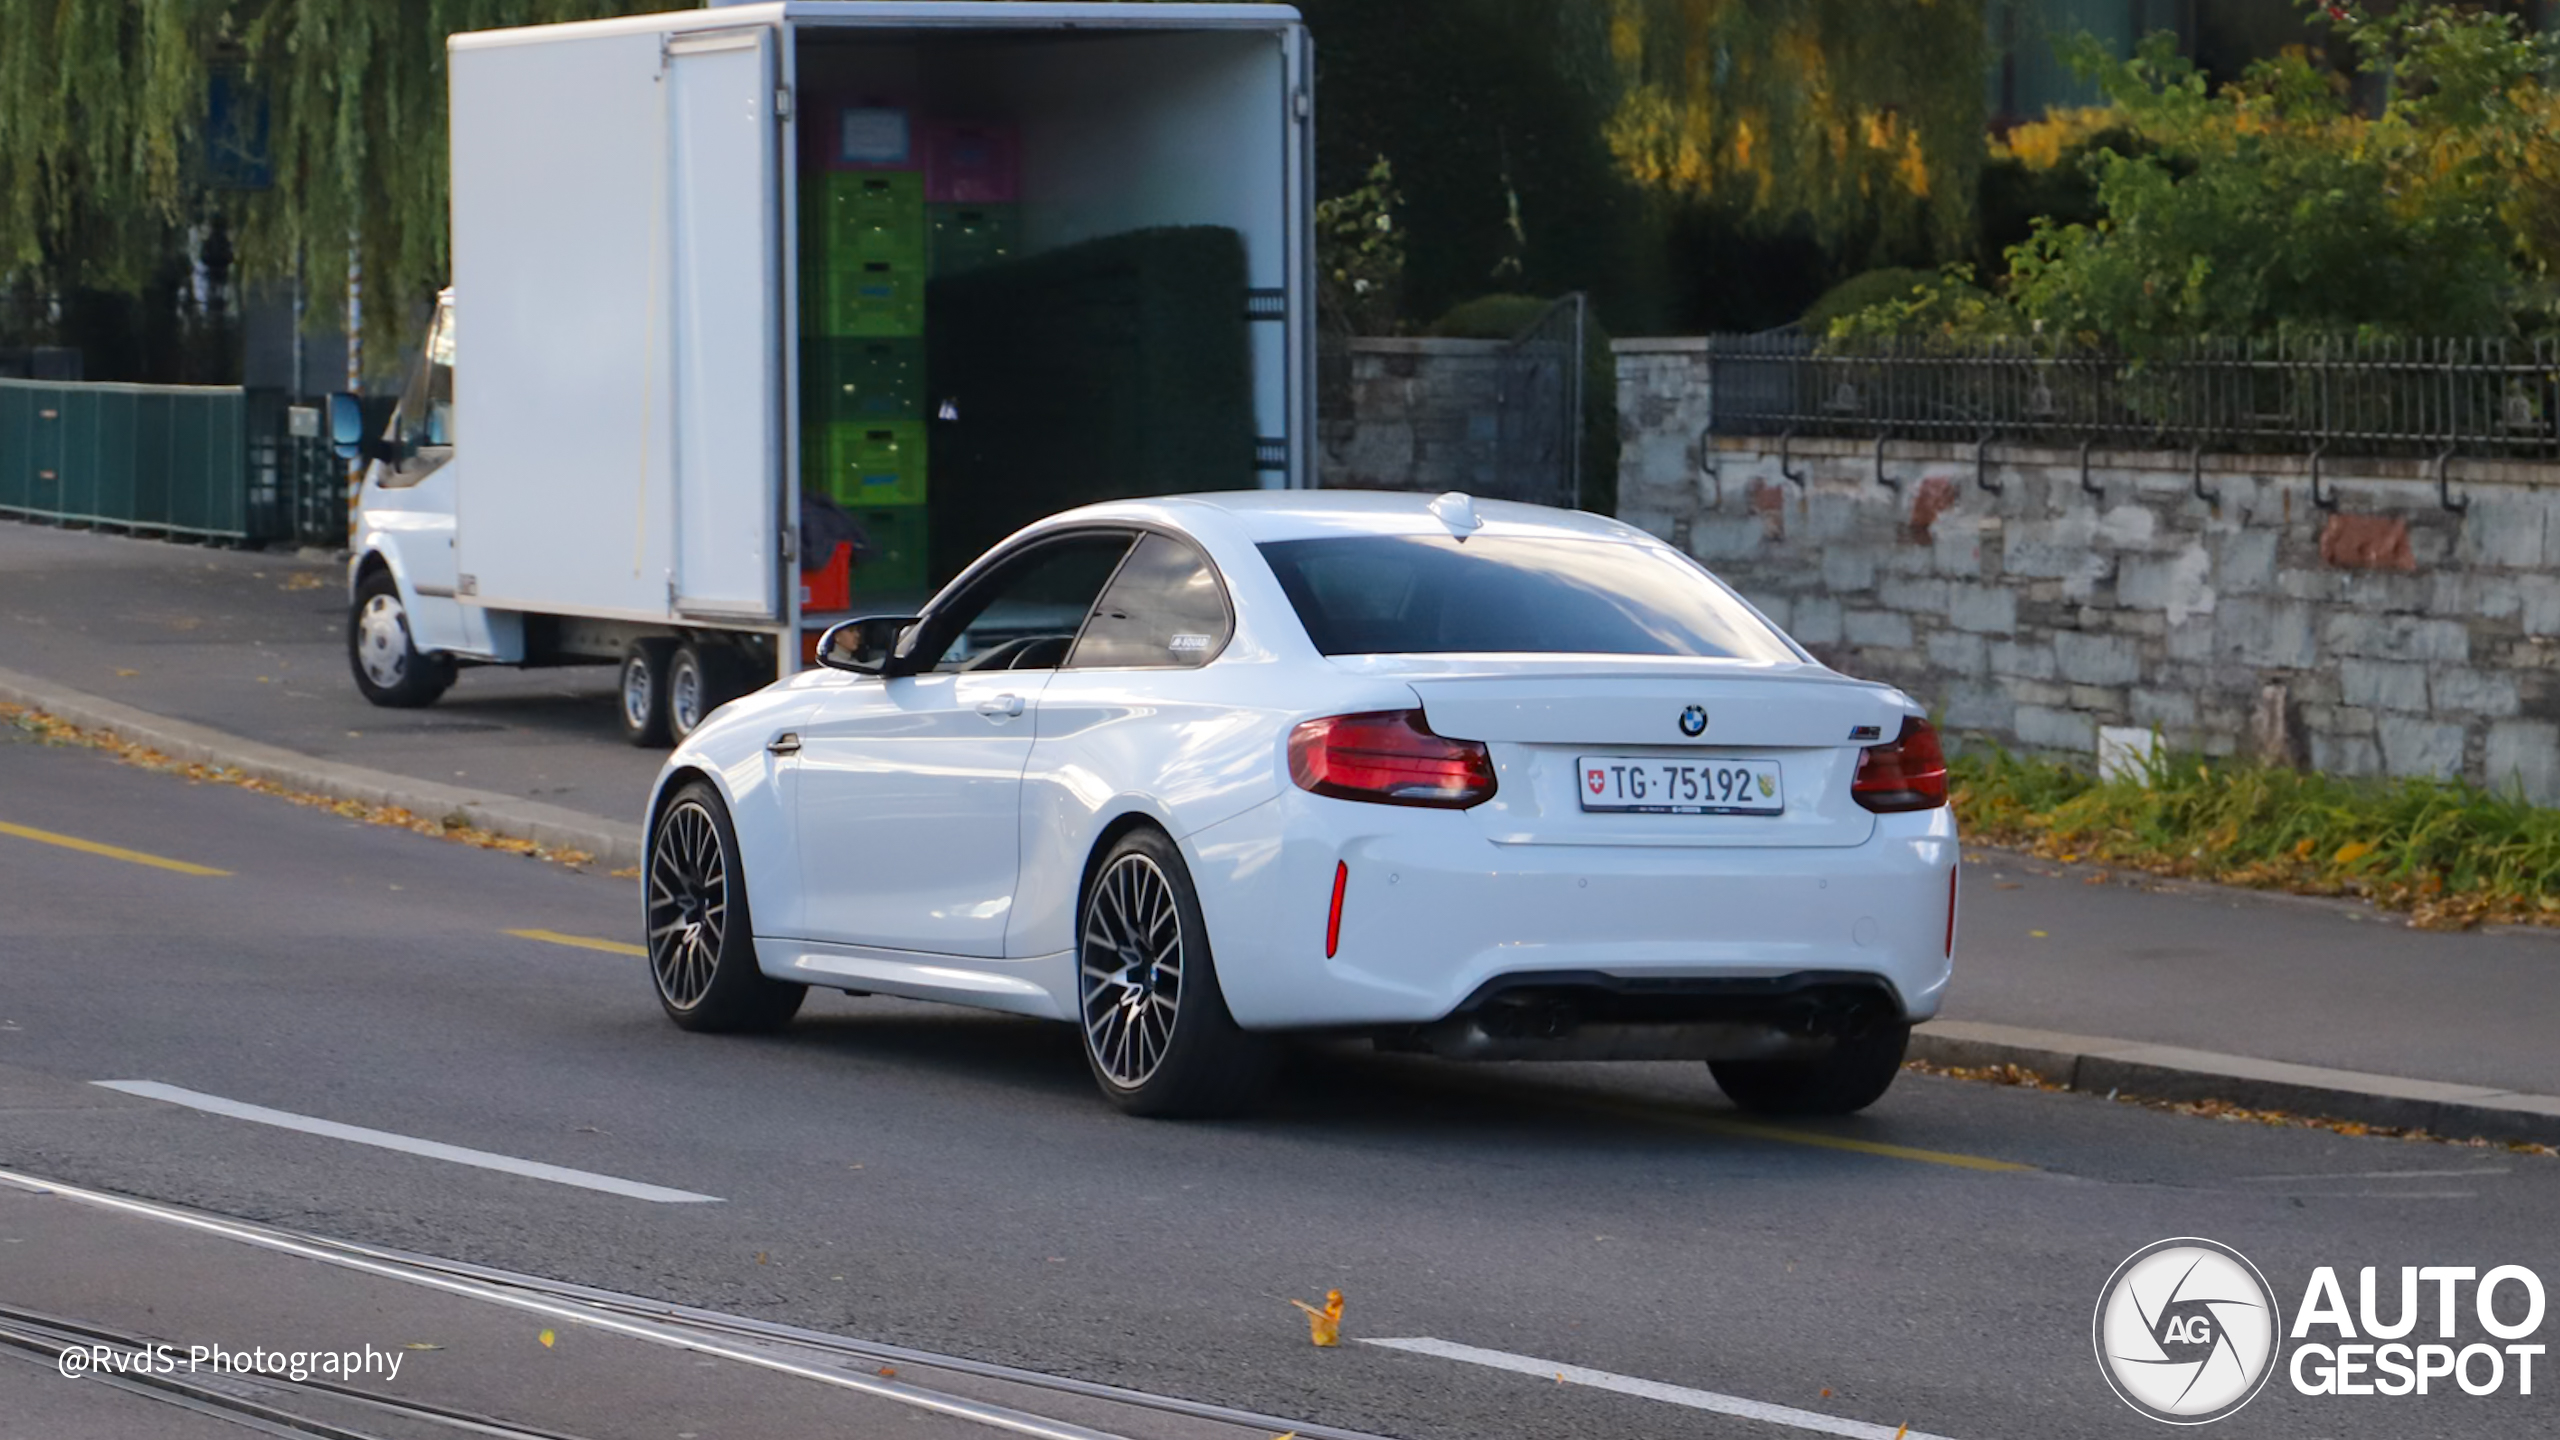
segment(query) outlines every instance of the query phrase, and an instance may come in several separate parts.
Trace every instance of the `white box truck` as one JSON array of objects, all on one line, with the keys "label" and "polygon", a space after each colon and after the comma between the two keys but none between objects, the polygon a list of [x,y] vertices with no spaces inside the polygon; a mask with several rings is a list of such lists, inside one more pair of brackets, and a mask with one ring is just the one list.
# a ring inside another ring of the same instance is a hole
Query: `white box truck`
[{"label": "white box truck", "polygon": [[1005,527],[1111,493],[1310,485],[1314,437],[1310,43],[1295,11],[1282,5],[790,0],[453,36],[450,46],[452,281],[388,429],[368,436],[352,396],[335,397],[331,427],[342,454],[366,460],[350,574],[351,668],[367,698],[394,707],[431,703],[466,665],[620,664],[624,731],[637,744],[681,738],[720,702],[800,667],[813,632],[854,609],[908,612]]}]

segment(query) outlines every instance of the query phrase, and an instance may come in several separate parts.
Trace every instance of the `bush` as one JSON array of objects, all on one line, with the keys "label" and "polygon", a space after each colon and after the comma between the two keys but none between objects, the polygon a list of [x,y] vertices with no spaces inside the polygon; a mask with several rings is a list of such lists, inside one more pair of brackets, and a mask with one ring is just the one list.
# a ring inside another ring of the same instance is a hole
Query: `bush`
[{"label": "bush", "polygon": [[2396,96],[2378,118],[2357,115],[2346,83],[2298,49],[2251,66],[2242,80],[2218,90],[2161,35],[2130,60],[2113,60],[2085,39],[2074,63],[2106,89],[2111,112],[2071,112],[2012,133],[2011,156],[2030,168],[2072,163],[2095,184],[2096,217],[2080,223],[2048,211],[2006,255],[2006,272],[1985,305],[1894,310],[1889,300],[1855,314],[1852,330],[2037,335],[2048,345],[2105,344],[2139,355],[2167,340],[2295,334],[2414,336],[2505,334],[2529,303],[2536,278],[2560,263],[2560,98],[2544,85],[2555,42],[2523,31],[2512,16],[2442,4],[2406,5],[2384,19],[2349,4],[2323,6],[2369,72],[2390,74]]},{"label": "bush", "polygon": [[[1619,437],[1614,356],[1610,338],[1586,306],[1584,332],[1583,423],[1579,509],[1610,516],[1616,514]],[[1539,320],[1553,302],[1529,296],[1496,293],[1460,303],[1427,328],[1428,335],[1446,338],[1511,340]]]},{"label": "bush", "polygon": [[1829,334],[1834,321],[1881,304],[1908,299],[1914,290],[1933,287],[1939,278],[1933,271],[1907,267],[1873,269],[1854,275],[1827,290],[1806,309],[1796,324],[1804,333],[1819,338]]}]

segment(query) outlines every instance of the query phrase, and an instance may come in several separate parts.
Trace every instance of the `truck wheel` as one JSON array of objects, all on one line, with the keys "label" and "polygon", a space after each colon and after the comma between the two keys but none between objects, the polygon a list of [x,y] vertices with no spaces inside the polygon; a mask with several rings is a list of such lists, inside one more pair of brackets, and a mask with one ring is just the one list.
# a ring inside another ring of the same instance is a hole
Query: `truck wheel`
[{"label": "truck wheel", "polygon": [[687,643],[676,648],[666,670],[666,725],[669,736],[678,744],[689,738],[719,705],[730,698],[723,689],[728,669],[715,647]]},{"label": "truck wheel", "polygon": [[1910,1032],[1908,1024],[1878,1024],[1858,1035],[1841,1037],[1828,1055],[1812,1060],[1709,1062],[1712,1075],[1729,1098],[1746,1110],[1775,1115],[1845,1115],[1860,1110],[1881,1098],[1900,1071]]},{"label": "truck wheel", "polygon": [[623,661],[618,688],[619,712],[624,738],[634,746],[646,748],[665,747],[669,742],[667,692],[673,641],[652,638],[632,642]]},{"label": "truck wheel", "polygon": [[360,692],[374,705],[391,708],[416,708],[432,704],[454,681],[456,668],[449,656],[421,654],[414,645],[396,582],[387,569],[376,569],[360,581],[351,611],[348,638],[351,669]]}]

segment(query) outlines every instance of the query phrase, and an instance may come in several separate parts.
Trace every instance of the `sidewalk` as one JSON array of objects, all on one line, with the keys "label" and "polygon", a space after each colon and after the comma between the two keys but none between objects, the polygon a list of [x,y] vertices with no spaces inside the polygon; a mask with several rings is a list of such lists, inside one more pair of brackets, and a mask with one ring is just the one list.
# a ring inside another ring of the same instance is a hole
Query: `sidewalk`
[{"label": "sidewalk", "polygon": [[346,653],[345,565],[283,551],[243,552],[35,526],[0,517],[0,669],[313,757],[631,822],[664,754],[621,744],[612,700],[615,672],[604,666],[524,671],[501,667],[469,668],[435,706],[409,712],[372,707],[353,688]]},{"label": "sidewalk", "polygon": [[[2424,933],[2364,907],[2125,876],[2095,884],[2088,869],[1981,851],[1966,864],[1958,972],[1943,1020],[1919,1032],[1914,1054],[1949,1064],[2018,1063],[2076,1088],[2207,1099],[2454,1133],[2560,1140],[2560,1048],[2549,1041],[2550,1016],[2560,1015],[2560,932]],[[191,758],[241,763],[288,785],[393,802],[432,816],[463,807],[489,828],[593,851],[617,866],[637,860],[637,808],[661,756],[621,744],[610,709],[610,672],[473,670],[433,709],[394,713],[365,705],[344,673],[342,567],[288,556],[228,552],[0,523],[0,699],[36,705]]]}]

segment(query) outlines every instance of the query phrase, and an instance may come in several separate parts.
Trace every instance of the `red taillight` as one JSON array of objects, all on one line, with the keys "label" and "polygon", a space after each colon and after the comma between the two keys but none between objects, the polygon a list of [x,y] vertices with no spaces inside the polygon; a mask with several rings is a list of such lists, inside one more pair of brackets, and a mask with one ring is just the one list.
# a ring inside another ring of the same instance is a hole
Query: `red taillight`
[{"label": "red taillight", "polygon": [[1332,888],[1326,935],[1325,954],[1329,960],[1337,954],[1344,899],[1347,886],[1347,862],[1338,861]]},{"label": "red taillight", "polygon": [[1368,802],[1456,809],[1472,807],[1492,797],[1497,785],[1488,748],[1480,742],[1448,739],[1431,733],[1421,710],[1336,715],[1300,723],[1288,741],[1290,769],[1296,784],[1319,795]]},{"label": "red taillight", "polygon": [[1884,813],[1924,810],[1945,805],[1948,799],[1947,772],[1943,752],[1933,726],[1923,718],[1907,716],[1895,741],[1862,749],[1851,788],[1853,800],[1869,811]]}]

